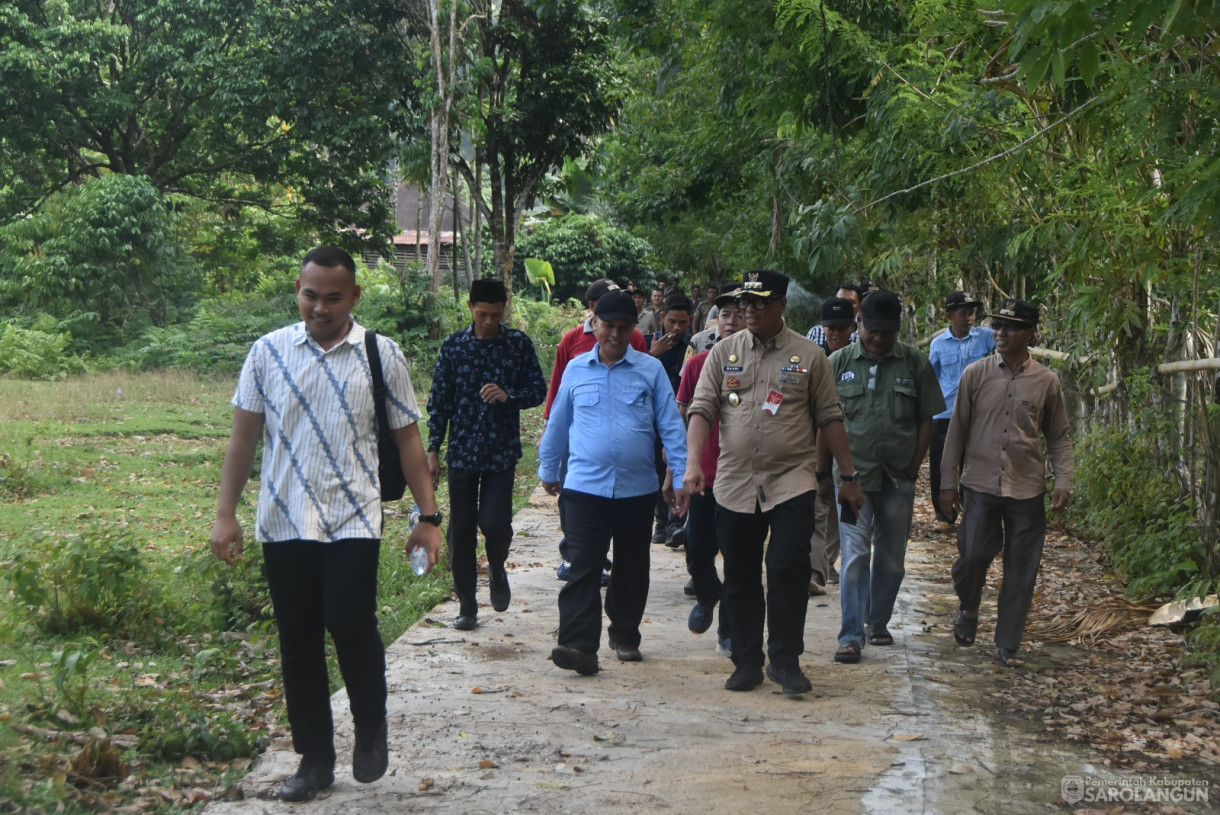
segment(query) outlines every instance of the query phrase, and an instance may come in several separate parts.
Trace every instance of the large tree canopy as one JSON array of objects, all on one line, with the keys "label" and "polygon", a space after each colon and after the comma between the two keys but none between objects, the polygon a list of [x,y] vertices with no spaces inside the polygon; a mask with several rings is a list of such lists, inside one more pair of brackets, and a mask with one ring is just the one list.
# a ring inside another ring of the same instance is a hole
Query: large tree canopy
[{"label": "large tree canopy", "polygon": [[110,173],[143,176],[161,193],[178,193],[231,205],[271,206],[286,201],[301,216],[326,229],[353,227],[382,231],[390,221],[384,172],[412,83],[406,72],[415,70],[404,49],[404,16],[396,0],[312,0],[290,4],[257,0],[128,0],[111,4],[82,0],[15,0],[0,5],[0,194],[0,222],[37,210],[52,192],[84,179]]}]

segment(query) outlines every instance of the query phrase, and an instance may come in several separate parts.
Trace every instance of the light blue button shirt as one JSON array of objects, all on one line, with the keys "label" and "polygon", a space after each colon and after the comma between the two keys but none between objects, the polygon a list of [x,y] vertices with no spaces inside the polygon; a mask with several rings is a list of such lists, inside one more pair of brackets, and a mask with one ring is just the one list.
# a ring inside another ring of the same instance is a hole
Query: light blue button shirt
[{"label": "light blue button shirt", "polygon": [[659,434],[677,485],[684,476],[687,453],[685,427],[676,405],[673,390],[662,365],[650,356],[629,348],[623,358],[608,368],[600,359],[598,345],[590,351],[573,358],[566,368],[539,449],[539,477],[543,482],[558,483],[562,461],[567,457],[567,470],[563,488],[603,497],[626,498],[655,493],[658,487],[654,458],[654,441]]},{"label": "light blue button shirt", "polygon": [[968,365],[986,357],[995,351],[994,331],[986,326],[972,326],[967,335],[961,338],[955,337],[951,330],[947,330],[933,339],[929,351],[929,359],[937,375],[948,409],[935,415],[933,419],[950,419],[962,373]]}]

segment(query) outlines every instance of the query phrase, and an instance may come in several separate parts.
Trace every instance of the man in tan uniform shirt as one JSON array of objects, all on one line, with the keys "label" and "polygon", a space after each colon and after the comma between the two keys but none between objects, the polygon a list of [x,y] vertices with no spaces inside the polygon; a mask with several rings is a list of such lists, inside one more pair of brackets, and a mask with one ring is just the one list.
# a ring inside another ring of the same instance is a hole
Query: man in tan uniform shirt
[{"label": "man in tan uniform shirt", "polygon": [[[767,675],[789,695],[808,692],[812,687],[800,668],[810,573],[810,549],[816,494],[814,464],[816,432],[822,432],[843,473],[855,473],[841,411],[826,355],[811,341],[786,327],[783,319],[788,279],[777,271],[764,270],[747,273],[739,296],[748,329],[722,340],[711,349],[688,410],[688,467],[684,483],[688,493],[703,493],[705,481],[700,462],[712,422],[720,423],[720,451],[713,494],[718,504],[717,533],[725,565],[725,603],[731,619],[732,660],[737,668],[724,685],[728,690],[746,691],[763,682],[763,620],[769,629]],[[845,483],[841,498],[858,510],[864,503],[859,484]],[[761,578],[764,546],[769,533],[772,541],[765,551],[768,580],[765,602]]]},{"label": "man in tan uniform shirt", "polygon": [[951,571],[961,606],[953,633],[959,645],[972,646],[977,629],[978,611],[989,565],[1003,549],[1003,581],[999,596],[995,641],[997,662],[1004,667],[1022,667],[1019,648],[1031,604],[1045,538],[1046,520],[1044,497],[1046,490],[1043,437],[1055,477],[1050,509],[1059,512],[1068,506],[1074,471],[1073,453],[1065,404],[1058,376],[1032,358],[1027,350],[1040,320],[1037,306],[1009,297],[991,318],[998,353],[968,366],[962,375],[945,444],[943,462],[963,462],[959,479],[957,466],[943,467],[940,504],[947,511],[964,508],[958,537],[959,556]]}]

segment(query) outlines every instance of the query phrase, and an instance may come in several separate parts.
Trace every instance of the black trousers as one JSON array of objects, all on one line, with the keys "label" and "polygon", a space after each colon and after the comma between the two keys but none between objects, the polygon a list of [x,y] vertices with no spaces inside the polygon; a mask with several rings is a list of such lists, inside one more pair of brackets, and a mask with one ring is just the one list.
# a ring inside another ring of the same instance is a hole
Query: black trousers
[{"label": "black trousers", "polygon": [[[699,603],[715,605],[723,600],[723,584],[717,571],[716,558],[720,551],[716,523],[716,514],[718,506],[710,489],[701,495],[692,493],[686,523],[686,559],[687,569],[692,579],[696,599]],[[729,636],[729,615],[722,602],[720,612],[717,632],[720,637]]]},{"label": "black trousers", "polygon": [[942,460],[950,419],[935,419],[933,425],[933,433],[930,450],[930,481],[931,501],[936,519],[943,522],[955,523],[957,519],[956,512],[951,508],[945,509],[940,506],[940,496],[942,477]]},{"label": "black trousers", "polygon": [[605,612],[610,622],[608,636],[620,646],[638,647],[641,640],[639,627],[647,600],[650,578],[650,546],[653,494],[624,498],[608,498],[565,489],[565,531],[571,566],[570,579],[561,589],[558,600],[560,616],[558,644],[593,654],[600,648],[602,616],[601,576],[608,552],[613,543],[613,562],[610,581],[606,589]]},{"label": "black trousers", "polygon": [[376,617],[377,579],[380,541],[375,539],[349,539],[330,543],[294,541],[263,544],[264,561],[279,635],[285,700],[295,751],[311,762],[334,764],[333,722],[325,644],[326,631],[330,632],[349,699],[356,729],[377,726],[386,716],[385,652]]},{"label": "black trousers", "polygon": [[[764,665],[763,628],[766,621],[769,635],[767,640],[768,654],[773,665],[785,668],[795,667],[803,650],[803,638],[808,600],[808,586],[811,574],[810,543],[814,526],[814,505],[817,491],[808,491],[763,512],[757,506],[753,513],[734,512],[720,505],[717,516],[718,537],[725,564],[724,605],[729,614],[734,665]],[[766,548],[767,590],[764,598],[761,574],[768,532],[771,542]]]},{"label": "black trousers", "polygon": [[1003,576],[998,602],[995,644],[1000,648],[1018,651],[1031,606],[1045,538],[1046,520],[1044,495],[1028,499],[1006,498],[962,487],[963,512],[958,534],[959,556],[951,569],[954,585],[962,609],[975,610],[979,608],[990,564],[1003,549]]},{"label": "black trousers", "polygon": [[478,533],[482,531],[486,542],[485,549],[490,570],[496,570],[504,568],[513,535],[512,518],[512,504],[515,467],[499,472],[459,469],[450,467],[448,478],[450,509],[448,535],[452,573],[462,615],[477,615],[477,553]]}]

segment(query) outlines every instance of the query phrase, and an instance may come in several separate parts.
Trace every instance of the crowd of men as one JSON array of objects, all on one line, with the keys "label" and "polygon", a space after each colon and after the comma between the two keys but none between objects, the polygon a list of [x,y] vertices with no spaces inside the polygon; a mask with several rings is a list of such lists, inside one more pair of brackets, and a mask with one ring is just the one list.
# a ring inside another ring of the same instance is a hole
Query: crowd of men
[{"label": "crowd of men", "polygon": [[[598,279],[586,291],[587,316],[561,340],[548,387],[529,336],[502,323],[508,294],[497,280],[475,280],[469,292],[470,325],[443,341],[429,397],[427,444],[404,356],[395,342],[366,332],[350,314],[361,296],[351,256],[323,246],[306,255],[296,286],[300,320],[255,342],[242,370],[211,540],[214,555],[230,564],[243,554],[243,531],[235,512],[261,438],[264,450],[255,534],[262,547],[281,647],[286,706],[300,766],[280,791],[284,801],[308,800],[334,782],[335,754],[324,643],[330,632],[356,720],[353,777],[367,784],[383,775],[388,765],[385,660],[376,618],[376,577],[382,522],[374,399],[382,398],[403,473],[422,514],[408,544],[437,563],[443,526],[434,491],[447,474],[450,504],[449,557],[459,609],[455,629],[478,627],[477,535],[484,534],[491,606],[504,612],[512,601],[506,562],[512,538],[512,487],[521,453],[520,411],[545,403],[546,426],[538,451],[541,486],[557,498],[561,523],[559,625],[551,659],[561,669],[596,675],[604,616],[610,647],[620,661],[643,660],[640,626],[648,596],[651,543],[685,550],[694,604],[686,625],[700,635],[718,620],[716,648],[734,663],[724,688],[747,692],[770,678],[788,696],[812,690],[801,666],[808,599],[838,581],[842,619],[833,660],[859,663],[866,648],[894,645],[889,626],[904,574],[919,472],[929,451],[936,530],[957,533],[955,641],[973,646],[988,567],[1003,552],[995,641],[997,664],[1017,668],[1046,532],[1046,458],[1053,469],[1052,511],[1068,506],[1074,473],[1066,410],[1058,378],[1029,354],[1041,314],[1031,302],[1003,297],[985,327],[973,325],[982,302],[959,290],[945,297],[948,328],[924,351],[900,339],[904,307],[899,295],[878,287],[844,284],[822,304],[820,322],[802,335],[785,322],[789,278],[770,269],[747,272],[740,280],[683,291],[677,281],[649,290]],[[383,359],[384,397],[369,373]]]}]

